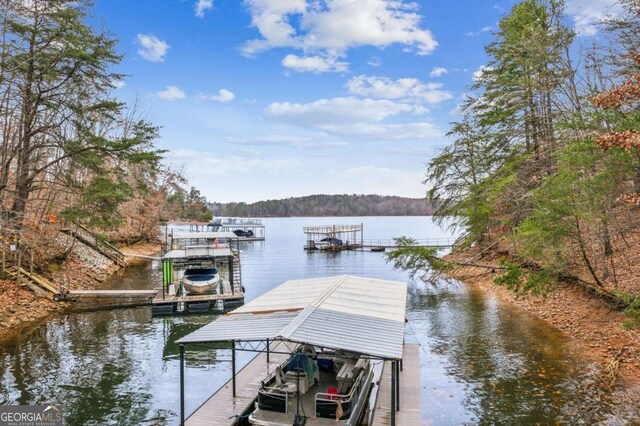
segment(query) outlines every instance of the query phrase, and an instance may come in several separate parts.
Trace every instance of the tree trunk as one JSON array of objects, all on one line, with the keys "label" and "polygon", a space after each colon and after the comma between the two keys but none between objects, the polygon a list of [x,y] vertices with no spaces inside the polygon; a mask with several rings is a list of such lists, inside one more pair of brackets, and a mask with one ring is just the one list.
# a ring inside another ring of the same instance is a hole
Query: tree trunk
[{"label": "tree trunk", "polygon": [[578,238],[577,238],[582,258],[590,273],[597,285],[601,287],[603,286],[603,284],[598,277],[596,272],[588,257],[582,235],[580,223],[578,218],[574,217],[576,225],[576,228],[578,232]]}]

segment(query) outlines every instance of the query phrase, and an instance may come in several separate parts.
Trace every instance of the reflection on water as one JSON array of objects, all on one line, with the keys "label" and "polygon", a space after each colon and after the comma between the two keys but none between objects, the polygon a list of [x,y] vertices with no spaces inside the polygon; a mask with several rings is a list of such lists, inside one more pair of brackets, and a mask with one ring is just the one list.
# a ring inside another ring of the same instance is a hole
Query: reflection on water
[{"label": "reflection on water", "polygon": [[[561,422],[588,423],[614,418],[615,408],[589,377],[590,365],[573,352],[564,336],[536,319],[460,283],[441,281],[434,285],[411,281],[405,272],[393,270],[380,253],[360,252],[325,253],[305,252],[302,226],[336,223],[365,223],[365,238],[387,238],[404,235],[420,238],[443,236],[431,224],[429,218],[296,218],[265,220],[268,241],[243,244],[242,252],[243,277],[248,299],[252,299],[288,279],[333,275],[346,273],[409,282],[407,339],[421,343],[422,409],[426,424],[528,424]],[[17,338],[0,344],[0,404],[63,403],[69,425],[138,424],[177,424],[179,369],[176,340],[212,320],[214,315],[153,318],[148,307],[105,311],[72,313],[56,318]],[[230,377],[230,350],[228,345],[204,345],[189,348],[187,352],[186,386],[187,412],[191,412]],[[161,281],[156,263],[131,267],[104,286],[124,288],[151,288]],[[239,365],[248,361],[253,354],[239,352]]]}]

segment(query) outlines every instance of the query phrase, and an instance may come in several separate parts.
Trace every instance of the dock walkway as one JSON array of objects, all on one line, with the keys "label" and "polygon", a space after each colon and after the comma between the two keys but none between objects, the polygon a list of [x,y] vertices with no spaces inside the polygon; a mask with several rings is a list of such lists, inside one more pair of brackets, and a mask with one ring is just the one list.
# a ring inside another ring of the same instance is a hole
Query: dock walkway
[{"label": "dock walkway", "polygon": [[[456,241],[456,238],[428,238],[426,239],[413,239],[413,245],[417,247],[436,248],[449,248],[453,247]],[[361,245],[362,249],[379,248],[392,249],[400,247],[395,239],[363,239]]]},{"label": "dock walkway", "polygon": [[[259,354],[236,374],[236,397],[232,397],[232,379],[227,382],[187,418],[185,422],[186,426],[234,425],[236,422],[235,415],[240,415],[250,408],[256,398],[259,384],[268,374],[285,361],[288,355],[271,353],[268,364],[266,360],[266,353]],[[271,350],[277,350],[278,343],[271,345]]]},{"label": "dock walkway", "polygon": [[[185,422],[186,426],[236,425],[235,415],[240,415],[248,410],[254,402],[257,395],[259,383],[264,378],[287,358],[286,354],[271,353],[269,363],[266,360],[266,353],[259,354],[236,374],[236,397],[232,397],[232,383],[231,379],[227,382],[188,417]],[[419,425],[421,421],[420,380],[419,345],[405,345],[403,356],[403,370],[400,374],[400,410],[396,412],[396,425]],[[382,374],[373,417],[373,426],[391,426],[391,362],[386,362]],[[277,351],[278,342],[271,346],[271,351]]]},{"label": "dock walkway", "polygon": [[69,290],[68,293],[70,297],[101,297],[112,298],[123,297],[125,298],[138,297],[151,300],[160,291],[157,289],[151,289],[149,290]]},{"label": "dock walkway", "polygon": [[[396,412],[396,425],[417,425],[421,424],[421,394],[420,371],[420,349],[418,344],[405,344],[403,351],[403,368],[400,374],[400,410]],[[380,387],[375,406],[375,411],[373,417],[373,426],[387,426],[391,424],[391,362],[385,362],[380,383]]]}]

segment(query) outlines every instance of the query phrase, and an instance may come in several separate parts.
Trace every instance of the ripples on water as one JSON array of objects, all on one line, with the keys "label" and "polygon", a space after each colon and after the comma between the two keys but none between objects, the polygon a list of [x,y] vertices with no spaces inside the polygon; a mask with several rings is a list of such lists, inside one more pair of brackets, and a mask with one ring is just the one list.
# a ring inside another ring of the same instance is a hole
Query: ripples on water
[{"label": "ripples on water", "polygon": [[[574,353],[565,337],[539,320],[455,281],[440,281],[435,284],[412,281],[405,272],[395,270],[385,263],[382,253],[358,252],[326,253],[304,252],[302,226],[339,223],[353,224],[364,222],[365,238],[387,238],[404,235],[420,238],[448,236],[431,224],[430,218],[310,218],[266,219],[267,241],[244,244],[242,251],[243,279],[249,301],[288,279],[347,274],[409,282],[407,339],[421,343],[422,407],[424,424],[523,424],[616,422],[615,409],[591,377],[591,366]],[[153,318],[148,307],[116,310],[72,313],[58,317],[0,345],[0,404],[32,404],[54,402],[63,403],[68,425],[139,424],[177,424],[179,371],[177,339],[212,320],[214,315]],[[187,411],[191,412],[230,377],[230,348],[226,345],[208,345],[187,350],[186,389]],[[153,263],[132,267],[105,285],[129,288],[149,288],[160,284],[158,265]],[[239,352],[240,364],[246,363],[253,354]]]}]

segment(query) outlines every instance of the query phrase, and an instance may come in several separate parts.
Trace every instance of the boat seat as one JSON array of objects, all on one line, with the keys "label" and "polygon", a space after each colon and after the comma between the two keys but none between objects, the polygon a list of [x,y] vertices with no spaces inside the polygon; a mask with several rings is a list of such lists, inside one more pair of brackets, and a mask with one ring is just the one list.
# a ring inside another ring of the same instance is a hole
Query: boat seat
[{"label": "boat seat", "polygon": [[355,365],[352,371],[352,375],[353,377],[357,377],[360,373],[363,370],[367,368],[369,363],[368,359],[364,358],[360,358]]},{"label": "boat seat", "polygon": [[269,389],[276,389],[280,391],[285,392],[289,394],[295,393],[297,389],[295,381],[292,383],[288,380],[281,366],[277,366],[275,373],[275,386]]},{"label": "boat seat", "polygon": [[[310,386],[309,379],[305,372],[299,372],[299,382],[300,394],[303,395],[307,392]],[[288,371],[285,375],[285,383],[289,386],[293,386],[294,392],[298,385],[298,372],[294,371]]]},{"label": "boat seat", "polygon": [[345,393],[353,385],[354,379],[353,380],[354,374],[353,374],[355,366],[354,364],[344,364],[341,368],[336,376],[340,393]]}]

